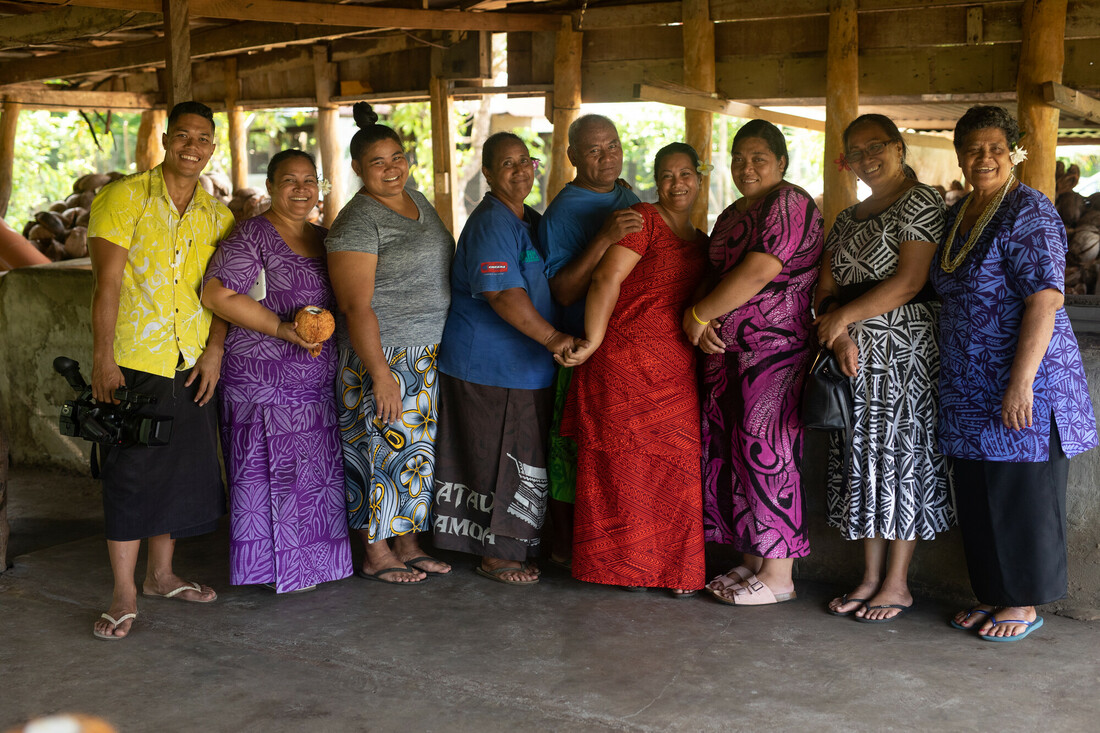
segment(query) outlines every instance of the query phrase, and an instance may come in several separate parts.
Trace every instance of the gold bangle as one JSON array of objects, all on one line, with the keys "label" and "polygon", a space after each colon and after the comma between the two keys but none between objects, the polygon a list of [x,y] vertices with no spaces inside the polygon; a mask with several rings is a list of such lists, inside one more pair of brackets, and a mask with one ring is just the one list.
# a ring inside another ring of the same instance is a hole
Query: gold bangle
[{"label": "gold bangle", "polygon": [[707,326],[709,322],[701,320],[696,313],[695,306],[692,306],[690,310],[691,314],[693,318],[698,324],[703,326]]}]

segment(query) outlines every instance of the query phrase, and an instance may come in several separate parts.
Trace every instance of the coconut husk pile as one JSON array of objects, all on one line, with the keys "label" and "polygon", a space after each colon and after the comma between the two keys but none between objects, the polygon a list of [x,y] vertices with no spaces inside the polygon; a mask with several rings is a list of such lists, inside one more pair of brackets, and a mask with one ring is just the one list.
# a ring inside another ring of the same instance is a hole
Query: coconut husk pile
[{"label": "coconut husk pile", "polygon": [[[73,183],[73,193],[36,214],[23,228],[22,235],[53,261],[81,258],[88,256],[87,231],[90,207],[95,196],[106,184],[123,177],[125,173],[114,171],[109,173],[93,173],[82,176]],[[232,193],[230,179],[222,173],[201,174],[199,182],[203,189],[229,207],[239,222],[263,212],[270,205],[270,198],[264,193],[248,187]]]},{"label": "coconut husk pile", "polygon": [[1066,294],[1080,295],[1095,294],[1100,265],[1100,192],[1087,198],[1073,190],[1080,178],[1079,166],[1073,165],[1068,168],[1059,160],[1056,172],[1056,208],[1066,229],[1069,243],[1065,276]]}]

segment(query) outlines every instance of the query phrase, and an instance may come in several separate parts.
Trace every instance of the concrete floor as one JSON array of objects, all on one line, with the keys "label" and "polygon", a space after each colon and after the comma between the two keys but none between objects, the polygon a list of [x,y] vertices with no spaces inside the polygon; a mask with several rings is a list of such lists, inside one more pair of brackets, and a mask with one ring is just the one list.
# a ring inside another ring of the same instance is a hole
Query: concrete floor
[{"label": "concrete floor", "polygon": [[1021,644],[990,644],[945,625],[953,605],[919,597],[914,611],[895,623],[872,626],[826,615],[821,608],[837,588],[800,582],[798,601],[769,608],[732,609],[701,597],[678,602],[658,592],[635,594],[579,583],[550,567],[534,588],[511,588],[476,577],[469,558],[448,555],[457,572],[417,587],[397,588],[351,578],[307,594],[279,597],[261,588],[228,586],[226,527],[213,536],[178,543],[177,569],[214,586],[222,596],[211,606],[145,599],[130,639],[108,643],[92,638],[91,623],[108,605],[110,583],[95,484],[87,480],[16,469],[10,488],[15,568],[0,577],[0,731],[38,714],[77,710],[102,716],[124,731],[532,731],[536,730],[741,731],[873,731],[906,730],[1095,731],[1100,710],[1100,623],[1069,620],[1046,611],[1046,626]]}]

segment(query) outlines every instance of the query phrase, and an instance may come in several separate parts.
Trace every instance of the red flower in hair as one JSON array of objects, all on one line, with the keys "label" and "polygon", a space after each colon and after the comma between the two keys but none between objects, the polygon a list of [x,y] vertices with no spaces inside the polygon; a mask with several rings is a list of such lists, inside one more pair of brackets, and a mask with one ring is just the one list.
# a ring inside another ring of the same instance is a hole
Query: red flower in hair
[{"label": "red flower in hair", "polygon": [[849,164],[845,157],[842,155],[833,161],[836,166],[838,171],[850,171],[851,169]]}]

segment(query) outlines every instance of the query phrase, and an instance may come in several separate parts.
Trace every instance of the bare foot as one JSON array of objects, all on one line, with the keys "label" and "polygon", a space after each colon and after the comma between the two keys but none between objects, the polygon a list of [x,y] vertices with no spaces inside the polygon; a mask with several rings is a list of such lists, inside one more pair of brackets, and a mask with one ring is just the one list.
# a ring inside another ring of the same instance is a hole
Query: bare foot
[{"label": "bare foot", "polygon": [[500,577],[507,581],[516,582],[526,582],[538,580],[539,576],[537,568],[532,572],[530,563],[522,563],[515,561],[510,561],[497,558],[483,557],[481,565],[484,570],[489,571],[493,571],[503,567],[509,568],[509,570],[502,573]]},{"label": "bare foot", "polygon": [[954,617],[954,623],[958,626],[966,630],[972,629],[989,619],[995,610],[995,607],[987,604],[978,604],[970,608],[959,611]]},{"label": "bare foot", "polygon": [[[1037,618],[1035,607],[1002,607],[997,610],[991,619],[986,620],[978,634],[993,637],[1012,637],[1026,632],[1029,624]],[[1022,623],[1004,623],[1009,620],[1018,620]],[[999,622],[994,626],[993,620]]]},{"label": "bare foot", "polygon": [[390,548],[386,540],[367,544],[362,570],[364,574],[373,575],[382,570],[394,568],[406,568],[411,572],[393,573],[387,576],[387,581],[397,583],[419,582],[428,576],[422,570],[415,568],[409,568]]},{"label": "bare foot", "polygon": [[[120,619],[127,614],[137,612],[136,587],[132,593],[120,594],[116,592],[113,596],[111,606],[107,614],[116,619]],[[134,619],[127,619],[116,626],[102,617],[94,623],[94,630],[99,634],[123,639],[130,632]]]},{"label": "bare foot", "polygon": [[[789,574],[777,573],[768,573],[764,570],[756,574],[756,578],[765,585],[777,596],[788,593],[794,592],[795,588],[793,583],[793,579]],[[741,586],[744,587],[746,584],[742,582]]]},{"label": "bare foot", "polygon": [[750,577],[754,574],[752,570],[745,566],[740,565],[731,569],[725,573],[716,577],[709,581],[706,587],[708,590],[717,592],[733,586],[742,584],[744,580]]},{"label": "bare foot", "polygon": [[872,608],[873,606],[894,605],[907,607],[912,605],[914,599],[906,586],[896,587],[888,587],[884,584],[877,594],[870,598],[865,605],[855,612],[855,616],[869,620],[884,620],[892,618],[904,611],[898,608]]},{"label": "bare foot", "polygon": [[[147,575],[143,584],[143,593],[150,595],[157,595],[162,596],[183,586],[193,584],[172,573],[167,575],[160,576],[154,575]],[[187,589],[174,596],[177,599],[196,602],[211,602],[217,598],[217,594],[210,586],[200,585],[200,590]]]}]

